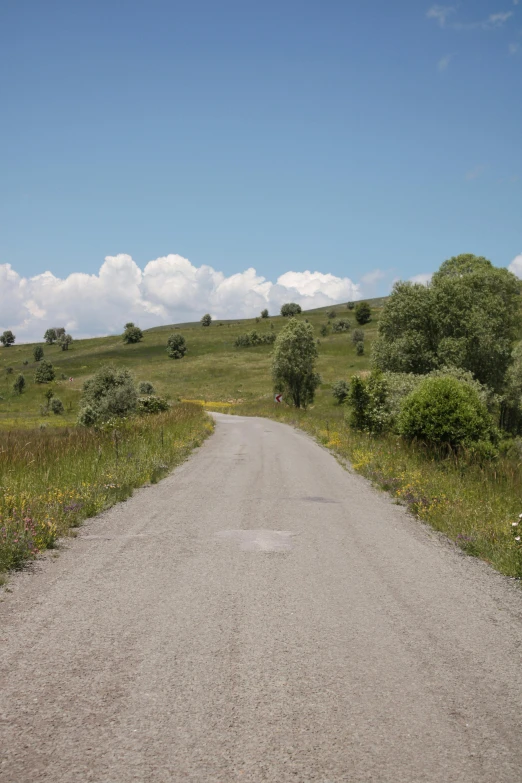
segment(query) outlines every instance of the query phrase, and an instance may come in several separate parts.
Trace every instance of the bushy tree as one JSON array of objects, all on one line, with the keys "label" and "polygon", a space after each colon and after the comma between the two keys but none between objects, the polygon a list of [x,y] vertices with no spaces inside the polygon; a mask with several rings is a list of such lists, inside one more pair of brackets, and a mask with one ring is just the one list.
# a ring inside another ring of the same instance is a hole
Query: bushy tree
[{"label": "bushy tree", "polygon": [[50,328],[45,331],[44,338],[45,342],[49,345],[53,345],[57,338],[56,331],[54,328]]},{"label": "bushy tree", "polygon": [[132,376],[127,369],[117,369],[111,366],[104,366],[90,379],[84,383],[80,405],[81,409],[78,422],[88,427],[88,420],[93,423],[115,417],[121,417],[129,415],[135,412],[138,402],[138,396]]},{"label": "bushy tree", "polygon": [[169,409],[169,403],[165,398],[154,395],[148,395],[150,396],[143,397],[138,400],[138,407],[137,409],[139,414],[154,414],[163,412]]},{"label": "bushy tree", "polygon": [[56,327],[55,326],[54,331],[56,335],[56,339],[59,339],[66,331],[64,327]]},{"label": "bushy tree", "polygon": [[502,391],[511,359],[512,345],[517,336],[520,322],[518,280],[508,270],[495,268],[487,259],[467,254],[446,260],[427,287],[410,283],[397,283],[384,307],[379,324],[379,337],[374,346],[373,356],[375,365],[383,370],[425,374],[438,367],[455,366],[469,370],[481,382],[498,392]]},{"label": "bushy tree", "polygon": [[355,306],[355,303],[353,301],[349,301],[351,302],[348,302],[347,307],[349,310],[353,310]]},{"label": "bushy tree", "polygon": [[186,353],[187,349],[185,338],[181,334],[177,333],[172,333],[169,337],[167,341],[167,352],[169,357],[175,359],[179,359],[183,358]]},{"label": "bushy tree", "polygon": [[335,309],[331,309],[327,314],[328,319],[335,319],[337,315],[337,313]]},{"label": "bushy tree", "polygon": [[50,402],[50,408],[54,415],[61,415],[64,411],[64,407],[62,402],[58,397],[53,397]]},{"label": "bushy tree", "polygon": [[265,319],[268,318],[269,318],[269,313],[268,309],[263,309],[261,312],[261,318]]},{"label": "bushy tree", "polygon": [[494,432],[490,415],[474,390],[464,382],[449,377],[427,378],[404,400],[398,420],[398,430],[405,438],[421,440],[431,445],[447,445],[453,447],[470,444],[490,439]]},{"label": "bushy tree", "polygon": [[152,383],[147,381],[143,381],[139,383],[138,388],[139,393],[145,395],[151,395],[155,393],[154,387]]},{"label": "bushy tree", "polygon": [[15,336],[11,330],[5,330],[0,337],[0,342],[7,348],[14,344],[15,340]]},{"label": "bushy tree", "polygon": [[332,389],[332,395],[336,400],[338,404],[344,403],[348,396],[349,392],[349,384],[344,380],[340,380],[333,384]]},{"label": "bushy tree", "polygon": [[36,370],[34,378],[35,382],[40,384],[43,383],[48,383],[54,381],[55,377],[55,371],[53,366],[51,362],[44,360],[42,360]]},{"label": "bushy tree", "polygon": [[360,341],[357,341],[355,345],[357,355],[360,356],[364,355],[364,343]]},{"label": "bushy tree", "polygon": [[142,330],[133,323],[129,322],[130,323],[125,324],[124,332],[122,336],[124,344],[132,344],[139,343],[143,338],[143,334]]},{"label": "bushy tree", "polygon": [[328,335],[329,329],[327,324],[322,324],[320,328],[320,333],[322,337],[326,337]]},{"label": "bushy tree", "polygon": [[42,360],[44,356],[44,352],[42,346],[38,345],[36,345],[33,350],[33,358],[35,362],[38,362]]},{"label": "bushy tree", "polygon": [[388,387],[384,374],[374,370],[369,377],[354,376],[351,380],[349,399],[351,406],[350,424],[353,428],[373,433],[379,433],[388,429],[390,416],[387,401]]},{"label": "bushy tree", "polygon": [[58,338],[58,343],[62,351],[66,351],[69,349],[69,345],[72,343],[73,339],[71,335],[65,333]]},{"label": "bushy tree", "polygon": [[201,325],[205,327],[209,327],[211,325],[212,319],[211,315],[208,313],[204,315],[203,315],[200,321]]},{"label": "bushy tree", "polygon": [[350,327],[350,322],[343,318],[333,321],[332,327],[333,331],[337,333],[341,333],[349,331]]},{"label": "bushy tree", "polygon": [[363,330],[361,329],[355,329],[353,333],[351,338],[353,343],[356,344],[359,342],[364,343],[365,335]]},{"label": "bushy tree", "polygon": [[22,394],[25,388],[26,383],[25,378],[23,374],[19,374],[15,380],[13,386],[14,391],[18,394]]},{"label": "bushy tree", "polygon": [[293,317],[299,314],[303,311],[302,310],[300,305],[296,303],[286,303],[282,305],[280,312],[281,316],[286,317]]},{"label": "bushy tree", "polygon": [[355,315],[357,322],[361,325],[368,323],[371,319],[371,309],[368,303],[363,301],[358,303],[355,308]]},{"label": "bushy tree", "polygon": [[275,342],[272,366],[272,374],[276,392],[284,394],[291,399],[296,408],[305,408],[313,402],[315,391],[321,381],[320,377],[315,370],[315,363],[317,356],[317,351],[312,326],[292,318],[279,334]]}]

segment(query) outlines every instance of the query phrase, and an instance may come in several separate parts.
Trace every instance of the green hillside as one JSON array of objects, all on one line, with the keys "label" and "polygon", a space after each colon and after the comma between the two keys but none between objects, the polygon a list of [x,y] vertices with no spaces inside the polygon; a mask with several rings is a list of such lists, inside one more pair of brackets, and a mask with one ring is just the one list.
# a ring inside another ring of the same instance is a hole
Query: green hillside
[{"label": "green hillside", "polygon": [[[255,329],[261,334],[274,330],[277,334],[286,322],[280,315],[256,322],[256,318],[230,321],[214,321],[209,328],[196,323],[156,327],[145,331],[143,342],[125,345],[120,335],[74,341],[68,351],[62,351],[58,345],[48,346],[42,342],[45,360],[53,362],[57,379],[51,384],[36,384],[33,379],[37,365],[33,360],[33,350],[36,344],[22,344],[0,349],[0,428],[32,427],[41,425],[69,425],[75,422],[83,383],[102,365],[110,363],[131,369],[137,381],[152,381],[157,392],[173,399],[203,399],[207,401],[248,401],[273,394],[270,372],[271,345],[237,348],[233,345],[237,336]],[[299,318],[310,320],[319,341],[319,368],[323,381],[317,397],[317,406],[332,405],[331,383],[368,368],[371,345],[376,335],[379,312],[385,299],[371,300],[372,319],[366,326],[358,327],[353,311],[345,304],[303,312]],[[189,348],[183,360],[171,360],[166,353],[167,337],[178,329],[184,336]],[[351,331],[320,336],[320,327],[329,321],[328,315],[333,309],[339,318],[350,321]],[[64,404],[65,414],[58,416],[41,412],[46,403],[44,395],[50,385]],[[362,328],[365,334],[365,354],[358,357],[351,336],[355,328]],[[13,391],[14,378],[22,372],[26,379],[26,389],[21,396]]]}]

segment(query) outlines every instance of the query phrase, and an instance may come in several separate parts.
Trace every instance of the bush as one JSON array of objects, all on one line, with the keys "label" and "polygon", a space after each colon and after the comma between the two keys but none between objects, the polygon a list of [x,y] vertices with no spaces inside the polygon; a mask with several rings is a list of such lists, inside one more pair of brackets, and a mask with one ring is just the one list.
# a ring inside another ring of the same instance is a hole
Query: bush
[{"label": "bush", "polygon": [[349,384],[344,380],[339,380],[333,385],[332,390],[332,394],[336,401],[340,404],[344,403],[348,396],[349,392]]},{"label": "bush", "polygon": [[13,373],[13,367],[9,366],[7,367],[6,368],[6,374],[10,375],[11,374]]},{"label": "bush", "polygon": [[356,353],[359,357],[360,356],[364,355],[364,343],[360,341],[358,341],[355,345],[356,349]]},{"label": "bush", "polygon": [[58,397],[53,397],[50,403],[50,408],[52,412],[56,415],[61,415],[64,411],[64,407],[62,402]]},{"label": "bush", "polygon": [[20,394],[23,392],[26,384],[25,378],[23,374],[19,374],[14,382],[13,387],[15,393]]},{"label": "bush", "polygon": [[21,363],[25,366],[27,366],[29,363],[30,362],[26,359]]},{"label": "bush", "polygon": [[138,388],[139,393],[143,395],[151,395],[155,393],[154,387],[152,383],[144,381],[139,383]]},{"label": "bush", "polygon": [[320,328],[320,333],[322,337],[326,337],[327,336],[329,331],[328,326],[327,324],[322,324]]},{"label": "bush", "polygon": [[299,314],[303,311],[302,310],[300,305],[296,303],[287,303],[282,305],[280,312],[281,316],[286,317],[293,317]]},{"label": "bush", "polygon": [[11,330],[5,330],[0,337],[0,342],[7,348],[14,344],[15,340],[15,336]]},{"label": "bush", "polygon": [[387,402],[388,388],[385,377],[379,372],[373,372],[368,378],[362,378],[358,376],[353,377],[350,388],[349,399],[352,409],[350,419],[350,423],[353,428],[373,433],[383,432],[390,427],[390,415]]},{"label": "bush", "polygon": [[186,353],[187,349],[185,338],[181,334],[177,334],[173,333],[169,337],[167,341],[167,353],[169,357],[175,359],[179,359],[183,358]]},{"label": "bush", "polygon": [[169,409],[169,403],[165,398],[154,395],[150,395],[139,399],[137,410],[139,414],[154,414],[163,412]]},{"label": "bush", "polygon": [[335,309],[331,309],[327,314],[327,317],[330,319],[335,319],[337,315],[337,313]]},{"label": "bush", "polygon": [[36,370],[35,374],[34,379],[36,383],[47,383],[52,382],[55,378],[55,371],[52,364],[49,361],[43,360],[39,365]]},{"label": "bush", "polygon": [[261,312],[261,318],[265,319],[269,318],[269,313],[268,309],[263,309]]},{"label": "bush", "polygon": [[357,342],[364,342],[365,335],[363,330],[361,329],[355,329],[352,335],[352,342],[357,345]]},{"label": "bush", "polygon": [[44,352],[42,347],[38,344],[33,350],[33,358],[35,362],[38,362],[42,360],[44,356]]},{"label": "bush", "polygon": [[332,327],[333,331],[337,333],[341,333],[349,331],[350,327],[350,322],[345,319],[339,319],[333,322]]},{"label": "bush", "polygon": [[53,345],[57,338],[56,331],[54,328],[51,328],[47,329],[44,335],[44,339],[47,344],[52,345]]},{"label": "bush", "polygon": [[347,307],[349,310],[353,310],[355,306],[355,304],[352,300],[351,302],[348,302]]},{"label": "bush", "polygon": [[98,421],[98,415],[96,410],[92,405],[87,405],[79,411],[77,422],[80,426],[89,427],[93,426]]},{"label": "bush", "polygon": [[122,336],[123,342],[126,344],[132,344],[139,343],[143,338],[143,334],[142,330],[131,322],[130,322],[125,325],[124,332]]},{"label": "bush", "polygon": [[[72,335],[63,333],[58,339],[58,343],[62,351],[68,351],[69,347],[73,340]],[[140,331],[142,330],[137,330]]]},{"label": "bush", "polygon": [[[119,369],[109,366],[104,366],[89,380],[84,383],[81,401],[81,410],[79,418],[79,423],[83,424],[94,417],[94,422],[103,421],[113,417],[123,417],[135,412],[138,402],[138,395],[130,372],[125,369]],[[87,409],[88,413],[83,415]]]},{"label": "bush", "polygon": [[313,402],[315,391],[321,381],[320,377],[315,370],[315,361],[317,357],[317,351],[312,326],[293,318],[282,330],[276,339],[272,365],[272,373],[275,391],[281,393],[290,398],[296,408],[305,408]]},{"label": "bush", "polygon": [[368,323],[371,319],[371,310],[370,305],[366,302],[359,302],[355,308],[355,315],[357,322],[361,325]]},{"label": "bush", "polygon": [[200,321],[201,325],[205,327],[209,327],[211,325],[212,319],[211,315],[207,313],[202,317]]},{"label": "bush", "polygon": [[474,389],[464,382],[452,377],[427,377],[404,401],[398,419],[398,432],[408,439],[417,439],[432,445],[447,445],[454,448],[463,445],[470,445],[477,442],[491,440],[493,429],[490,415]]},{"label": "bush", "polygon": [[235,347],[248,347],[266,344],[274,344],[276,337],[274,331],[266,334],[259,334],[256,330],[253,330],[249,333],[240,335],[239,334],[234,343]]}]

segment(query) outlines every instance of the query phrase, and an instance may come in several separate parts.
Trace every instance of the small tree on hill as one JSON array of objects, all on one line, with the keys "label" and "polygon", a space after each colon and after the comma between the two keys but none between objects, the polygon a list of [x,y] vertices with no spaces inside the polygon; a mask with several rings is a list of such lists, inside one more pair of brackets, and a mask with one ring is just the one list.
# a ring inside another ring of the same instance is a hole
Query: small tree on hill
[{"label": "small tree on hill", "polygon": [[62,351],[66,351],[69,349],[69,345],[72,343],[73,339],[71,335],[69,334],[62,334],[58,340],[58,343]]},{"label": "small tree on hill", "polygon": [[142,330],[133,323],[129,322],[130,323],[125,324],[124,332],[122,337],[125,344],[132,344],[139,343],[143,338],[143,334]]},{"label": "small tree on hill", "polygon": [[13,387],[15,393],[20,394],[23,392],[26,384],[25,378],[23,374],[19,374],[14,382]]},{"label": "small tree on hill", "polygon": [[305,407],[313,402],[315,391],[321,381],[320,377],[315,370],[315,361],[318,355],[312,326],[292,318],[279,334],[275,343],[272,365],[272,372],[275,390],[288,396],[296,408]]},{"label": "small tree on hill", "polygon": [[167,352],[169,357],[175,359],[179,359],[183,358],[187,350],[185,338],[180,334],[173,333],[169,337],[167,343]]},{"label": "small tree on hill", "polygon": [[355,308],[355,315],[357,322],[361,325],[368,323],[371,319],[371,310],[370,305],[366,302],[359,302]]},{"label": "small tree on hill", "polygon": [[55,327],[54,330],[56,335],[56,339],[59,339],[65,332],[66,331],[64,327]]},{"label": "small tree on hill", "polygon": [[302,310],[300,305],[296,303],[286,303],[282,305],[280,313],[284,317],[293,317],[299,314],[303,311]]},{"label": "small tree on hill", "polygon": [[211,315],[207,313],[208,314],[203,315],[203,316],[200,321],[201,325],[205,327],[209,327],[211,325],[212,319]]},{"label": "small tree on hill", "polygon": [[78,419],[79,423],[84,426],[89,426],[112,417],[123,417],[135,412],[138,402],[138,396],[132,376],[128,370],[115,368],[110,366],[104,366],[90,379],[84,383],[82,396],[80,404],[81,408]]},{"label": "small tree on hill", "polygon": [[268,318],[269,318],[269,312],[266,308],[261,311],[261,318],[265,319]]},{"label": "small tree on hill", "polygon": [[44,352],[42,346],[38,345],[36,345],[33,350],[33,358],[35,362],[38,362],[42,360],[44,356]]},{"label": "small tree on hill", "polygon": [[36,383],[47,383],[52,382],[55,378],[55,371],[52,364],[49,361],[43,360],[39,365],[35,373],[34,379]]},{"label": "small tree on hill", "polygon": [[5,347],[9,347],[14,344],[15,340],[15,336],[11,330],[5,330],[0,337],[0,341]]},{"label": "small tree on hill", "polygon": [[57,338],[56,331],[54,328],[50,328],[45,331],[44,338],[45,342],[49,345],[53,345]]}]

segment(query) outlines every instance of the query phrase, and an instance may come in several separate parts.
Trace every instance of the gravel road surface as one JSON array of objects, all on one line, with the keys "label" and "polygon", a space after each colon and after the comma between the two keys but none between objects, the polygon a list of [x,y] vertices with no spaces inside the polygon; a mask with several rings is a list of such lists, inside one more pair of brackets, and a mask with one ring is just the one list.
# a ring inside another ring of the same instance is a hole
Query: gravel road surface
[{"label": "gravel road surface", "polygon": [[67,543],[57,559],[49,555],[25,572],[14,576],[0,603],[0,782],[5,783],[149,783],[186,782],[355,783],[372,780],[387,783],[522,783],[522,590],[481,563],[465,556],[355,474],[351,474],[304,434],[270,420],[217,416],[216,433],[184,464],[159,484],[145,489],[82,527],[77,539]]}]

